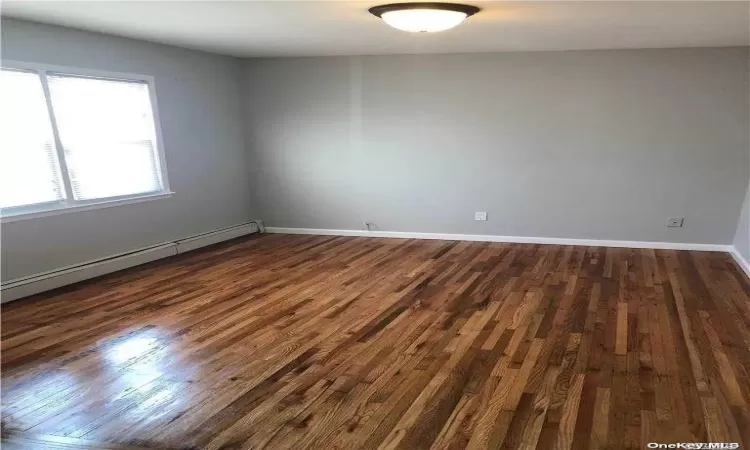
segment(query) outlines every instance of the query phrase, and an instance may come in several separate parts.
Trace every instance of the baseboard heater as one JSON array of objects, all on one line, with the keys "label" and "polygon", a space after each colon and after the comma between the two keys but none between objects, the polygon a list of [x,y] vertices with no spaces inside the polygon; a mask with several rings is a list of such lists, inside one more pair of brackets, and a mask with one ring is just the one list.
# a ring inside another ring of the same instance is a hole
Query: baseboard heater
[{"label": "baseboard heater", "polygon": [[264,231],[262,221],[255,221],[231,227],[208,232],[182,239],[163,243],[153,246],[90,261],[4,282],[0,288],[0,303],[4,303],[60,287],[164,258],[186,252],[245,235]]}]

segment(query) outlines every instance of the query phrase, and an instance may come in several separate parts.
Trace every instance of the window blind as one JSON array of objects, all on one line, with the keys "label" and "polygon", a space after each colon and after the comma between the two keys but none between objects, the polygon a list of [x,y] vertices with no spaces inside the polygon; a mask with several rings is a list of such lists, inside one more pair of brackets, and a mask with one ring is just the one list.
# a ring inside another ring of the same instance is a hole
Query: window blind
[{"label": "window blind", "polygon": [[147,83],[93,78],[47,73],[52,108],[64,154],[72,190],[75,200],[88,200],[157,192],[162,190],[151,102]]},{"label": "window blind", "polygon": [[8,208],[61,201],[65,198],[50,119],[40,76],[36,73],[8,70],[0,70],[0,208]]}]

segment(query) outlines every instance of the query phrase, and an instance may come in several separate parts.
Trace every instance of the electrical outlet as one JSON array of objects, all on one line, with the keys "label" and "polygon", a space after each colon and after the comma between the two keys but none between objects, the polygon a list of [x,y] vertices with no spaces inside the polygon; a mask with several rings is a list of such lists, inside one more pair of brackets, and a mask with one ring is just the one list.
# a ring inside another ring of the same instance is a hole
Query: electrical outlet
[{"label": "electrical outlet", "polygon": [[676,227],[678,228],[683,226],[684,218],[669,218],[667,221],[667,227]]},{"label": "electrical outlet", "polygon": [[475,212],[475,220],[478,221],[486,221],[487,219],[487,212]]}]

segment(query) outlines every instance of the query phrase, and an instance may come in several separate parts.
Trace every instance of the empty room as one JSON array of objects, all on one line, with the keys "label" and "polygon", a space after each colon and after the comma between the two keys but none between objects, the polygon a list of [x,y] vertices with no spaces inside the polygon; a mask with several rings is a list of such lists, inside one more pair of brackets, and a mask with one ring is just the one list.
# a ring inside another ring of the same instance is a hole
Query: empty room
[{"label": "empty room", "polygon": [[4,0],[0,10],[0,358],[2,449],[214,449],[549,449],[750,448],[750,1],[468,1],[462,3],[349,1],[74,1]]}]

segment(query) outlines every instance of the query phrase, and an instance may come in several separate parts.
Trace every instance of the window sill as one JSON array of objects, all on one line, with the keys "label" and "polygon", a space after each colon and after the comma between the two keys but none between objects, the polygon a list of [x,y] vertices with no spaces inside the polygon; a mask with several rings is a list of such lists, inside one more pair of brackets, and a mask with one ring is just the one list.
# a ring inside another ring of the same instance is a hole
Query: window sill
[{"label": "window sill", "polygon": [[162,192],[153,194],[109,200],[98,201],[90,203],[73,205],[74,206],[58,205],[34,211],[27,211],[0,216],[0,223],[8,223],[38,218],[83,211],[107,208],[124,205],[144,202],[161,199],[168,198],[175,194],[173,192]]}]

